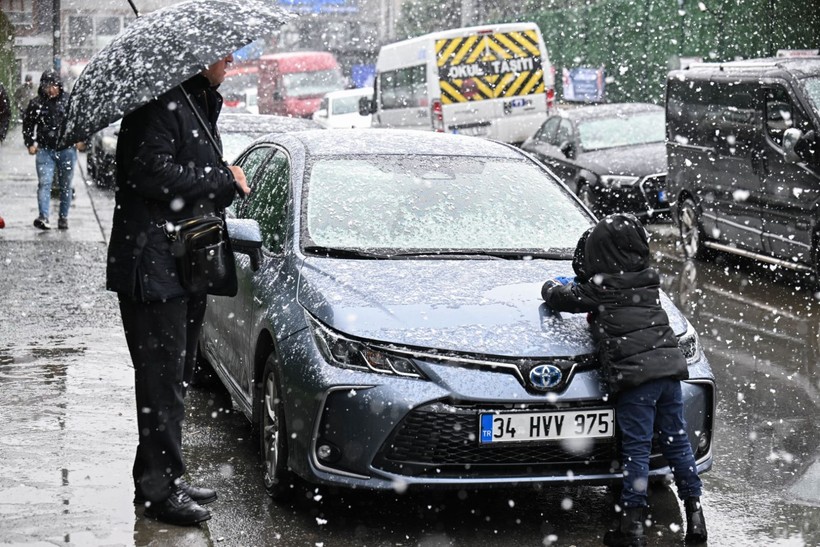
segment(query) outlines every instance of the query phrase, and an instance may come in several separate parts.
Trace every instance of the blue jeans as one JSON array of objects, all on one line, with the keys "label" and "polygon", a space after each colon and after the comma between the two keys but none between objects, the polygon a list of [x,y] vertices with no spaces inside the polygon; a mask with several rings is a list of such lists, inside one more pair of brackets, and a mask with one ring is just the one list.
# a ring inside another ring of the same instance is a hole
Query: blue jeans
[{"label": "blue jeans", "polygon": [[622,457],[624,466],[623,489],[620,503],[625,507],[646,506],[649,464],[653,432],[657,430],[663,455],[672,469],[679,497],[684,500],[690,497],[701,495],[702,484],[699,478],[691,445],[687,437],[683,409],[681,382],[670,379],[657,379],[618,393],[616,404],[616,419],[622,435]]},{"label": "blue jeans", "polygon": [[38,188],[38,200],[39,216],[45,219],[49,218],[52,183],[56,172],[58,182],[60,189],[60,203],[59,214],[60,218],[67,218],[72,198],[72,182],[76,157],[76,151],[74,146],[64,150],[59,151],[47,149],[39,149],[36,153],[36,166],[39,183]]}]

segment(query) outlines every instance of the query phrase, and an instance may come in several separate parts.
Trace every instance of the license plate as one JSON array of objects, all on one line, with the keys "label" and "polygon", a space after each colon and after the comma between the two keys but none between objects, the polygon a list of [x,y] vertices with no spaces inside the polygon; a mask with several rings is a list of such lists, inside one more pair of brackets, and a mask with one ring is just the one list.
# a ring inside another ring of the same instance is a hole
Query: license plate
[{"label": "license plate", "polygon": [[466,127],[454,129],[453,132],[454,133],[471,136],[487,136],[488,132],[487,126],[475,126],[473,127]]},{"label": "license plate", "polygon": [[614,409],[584,410],[526,413],[481,413],[479,437],[481,444],[505,442],[544,441],[570,439],[610,438],[614,436]]}]

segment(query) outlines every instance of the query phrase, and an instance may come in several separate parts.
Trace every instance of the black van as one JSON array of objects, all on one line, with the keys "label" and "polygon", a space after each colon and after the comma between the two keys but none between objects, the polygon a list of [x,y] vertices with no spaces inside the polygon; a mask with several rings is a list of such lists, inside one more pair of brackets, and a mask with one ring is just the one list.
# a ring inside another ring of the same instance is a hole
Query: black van
[{"label": "black van", "polygon": [[734,253],[795,270],[820,273],[820,136],[820,57],[766,59],[693,65],[689,68],[670,72],[667,79],[666,128],[668,172],[667,189],[686,256],[703,258],[712,250]]}]

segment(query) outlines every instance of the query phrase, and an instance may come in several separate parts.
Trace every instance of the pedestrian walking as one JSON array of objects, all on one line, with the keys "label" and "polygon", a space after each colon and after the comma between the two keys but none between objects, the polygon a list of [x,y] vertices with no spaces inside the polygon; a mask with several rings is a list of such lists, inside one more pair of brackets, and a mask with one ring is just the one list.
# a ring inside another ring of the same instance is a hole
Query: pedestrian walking
[{"label": "pedestrian walking", "polygon": [[12,114],[11,109],[11,103],[9,99],[9,96],[4,85],[0,81],[0,145],[5,139],[9,126]]},{"label": "pedestrian walking", "polygon": [[17,87],[14,93],[14,100],[17,111],[18,123],[22,122],[22,118],[30,102],[36,95],[36,91],[33,84],[33,79],[31,75],[27,74],[24,79],[24,83]]},{"label": "pedestrian walking", "polygon": [[68,229],[68,217],[72,199],[72,183],[76,161],[76,152],[78,144],[59,150],[58,141],[65,122],[69,98],[63,87],[62,81],[57,71],[47,70],[41,75],[37,96],[30,101],[24,115],[22,130],[25,144],[30,155],[35,155],[38,180],[38,216],[34,221],[34,226],[39,229],[50,230],[50,203],[52,185],[55,179],[59,185],[60,197],[58,228],[62,230]]},{"label": "pedestrian walking", "polygon": [[182,451],[182,422],[185,416],[184,397],[193,375],[199,334],[206,306],[205,292],[189,293],[180,284],[175,257],[165,227],[199,215],[222,215],[224,208],[230,205],[237,191],[243,196],[249,192],[242,169],[225,165],[200,124],[204,123],[218,142],[217,121],[223,100],[215,88],[224,80],[226,67],[233,59],[230,54],[189,79],[123,118],[117,144],[116,202],[108,254],[107,289],[117,292],[125,335],[135,371],[136,406],[139,440],[133,467],[134,504],[145,504],[145,516],[173,524],[190,525],[210,519],[210,511],[201,506],[218,499],[214,489],[193,486],[183,477],[186,471]]},{"label": "pedestrian walking", "polygon": [[688,378],[687,364],[660,302],[659,275],[649,264],[649,246],[645,229],[633,215],[615,214],[605,218],[581,238],[575,254],[576,279],[549,279],[542,288],[542,297],[553,310],[573,313],[588,312],[597,345],[597,352],[616,410],[616,419],[621,438],[621,457],[623,465],[623,486],[619,507],[619,520],[616,528],[605,533],[604,542],[608,546],[637,547],[646,545],[647,494],[649,463],[653,433],[658,430],[661,449],[673,472],[679,497],[683,500],[687,519],[686,542],[692,543],[706,542],[707,534],[700,499],[702,488],[691,446],[687,437],[683,411],[681,381]]}]

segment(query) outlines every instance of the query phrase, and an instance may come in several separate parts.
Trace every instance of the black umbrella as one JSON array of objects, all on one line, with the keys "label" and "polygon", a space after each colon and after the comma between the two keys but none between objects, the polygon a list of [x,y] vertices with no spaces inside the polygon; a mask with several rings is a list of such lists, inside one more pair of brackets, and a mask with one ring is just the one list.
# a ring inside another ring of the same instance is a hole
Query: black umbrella
[{"label": "black umbrella", "polygon": [[289,13],[272,5],[272,0],[188,0],[139,17],[90,60],[73,87],[66,124],[61,140],[63,147],[78,142],[164,93],[220,59],[256,39],[271,34],[292,17]]}]

